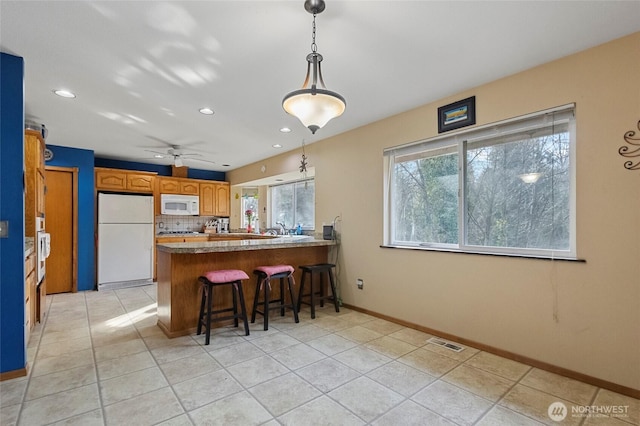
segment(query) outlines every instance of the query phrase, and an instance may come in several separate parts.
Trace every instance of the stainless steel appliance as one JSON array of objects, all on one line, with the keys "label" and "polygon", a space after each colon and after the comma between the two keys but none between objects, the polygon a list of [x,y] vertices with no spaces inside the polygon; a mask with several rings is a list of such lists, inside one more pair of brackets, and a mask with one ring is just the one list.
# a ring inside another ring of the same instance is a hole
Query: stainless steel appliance
[{"label": "stainless steel appliance", "polygon": [[139,285],[151,284],[153,280],[154,250],[154,209],[153,196],[135,195],[126,195],[98,193],[98,290],[132,287]]},{"label": "stainless steel appliance", "polygon": [[229,219],[227,218],[219,218],[217,224],[217,232],[220,233],[229,233]]},{"label": "stainless steel appliance", "polygon": [[191,195],[167,194],[161,194],[161,214],[166,215],[199,215],[199,197]]}]

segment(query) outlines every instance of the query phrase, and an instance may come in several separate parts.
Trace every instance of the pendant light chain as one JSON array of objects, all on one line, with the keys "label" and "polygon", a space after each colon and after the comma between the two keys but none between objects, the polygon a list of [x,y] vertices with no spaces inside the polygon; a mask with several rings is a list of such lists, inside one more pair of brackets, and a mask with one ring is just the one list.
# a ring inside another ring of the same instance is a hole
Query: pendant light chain
[{"label": "pendant light chain", "polygon": [[312,33],[312,38],[311,49],[313,53],[317,53],[316,36],[316,15],[314,12],[313,16]]}]

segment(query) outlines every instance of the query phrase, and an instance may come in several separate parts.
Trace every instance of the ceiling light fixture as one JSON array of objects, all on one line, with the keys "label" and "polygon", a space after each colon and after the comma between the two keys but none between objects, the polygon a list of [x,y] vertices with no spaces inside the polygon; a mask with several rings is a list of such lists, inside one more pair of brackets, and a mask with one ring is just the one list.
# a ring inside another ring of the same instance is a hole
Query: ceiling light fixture
[{"label": "ceiling light fixture", "polygon": [[198,110],[201,114],[208,115],[213,115],[214,113],[214,112],[211,108],[205,107],[202,108]]},{"label": "ceiling light fixture", "polygon": [[291,132],[291,129],[287,127],[282,127],[280,130],[280,132],[284,133],[288,133]]},{"label": "ceiling light fixture", "polygon": [[67,90],[59,89],[55,90],[53,90],[53,93],[61,97],[68,98],[75,98],[76,96],[75,94]]},{"label": "ceiling light fixture", "polygon": [[280,144],[273,144],[272,147],[277,149],[282,148],[282,145]]},{"label": "ceiling light fixture", "polygon": [[[317,52],[316,37],[316,15],[325,10],[325,0],[306,0],[304,4],[305,10],[313,15],[311,53],[307,55],[307,73],[302,88],[289,93],[283,98],[282,106],[287,113],[296,117],[314,134],[319,129],[332,119],[341,115],[346,107],[345,99],[337,93],[326,89],[322,76],[321,67],[322,55]],[[309,83],[310,72],[312,72],[311,87]],[[317,88],[318,79],[322,88]]]}]

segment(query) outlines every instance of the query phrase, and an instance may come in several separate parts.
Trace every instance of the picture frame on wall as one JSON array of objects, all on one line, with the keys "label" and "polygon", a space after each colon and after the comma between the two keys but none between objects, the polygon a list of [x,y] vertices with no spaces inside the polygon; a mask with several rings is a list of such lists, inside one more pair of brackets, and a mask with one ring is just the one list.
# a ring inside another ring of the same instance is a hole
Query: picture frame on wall
[{"label": "picture frame on wall", "polygon": [[475,96],[467,98],[438,108],[438,133],[441,133],[472,125],[476,123]]}]

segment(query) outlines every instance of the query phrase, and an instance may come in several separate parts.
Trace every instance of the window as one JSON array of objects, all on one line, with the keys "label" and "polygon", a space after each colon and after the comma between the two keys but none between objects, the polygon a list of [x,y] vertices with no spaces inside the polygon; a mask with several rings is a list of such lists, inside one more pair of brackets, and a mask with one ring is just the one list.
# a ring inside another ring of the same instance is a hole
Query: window
[{"label": "window", "polygon": [[278,227],[277,223],[283,223],[287,229],[295,228],[299,223],[304,230],[315,230],[315,186],[313,178],[301,181],[273,186],[270,187],[271,206],[270,227]]},{"label": "window", "polygon": [[573,105],[510,120],[385,150],[387,173],[386,190],[385,245],[476,252],[568,258],[575,258],[574,167],[575,133]]},{"label": "window", "polygon": [[243,193],[241,203],[241,210],[242,214],[241,225],[245,229],[248,225],[248,219],[245,212],[249,210],[253,211],[253,217],[257,218],[259,213],[258,209],[259,205],[258,200],[257,188],[243,188]]}]

